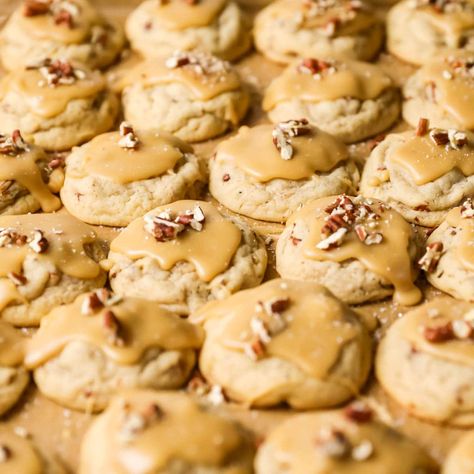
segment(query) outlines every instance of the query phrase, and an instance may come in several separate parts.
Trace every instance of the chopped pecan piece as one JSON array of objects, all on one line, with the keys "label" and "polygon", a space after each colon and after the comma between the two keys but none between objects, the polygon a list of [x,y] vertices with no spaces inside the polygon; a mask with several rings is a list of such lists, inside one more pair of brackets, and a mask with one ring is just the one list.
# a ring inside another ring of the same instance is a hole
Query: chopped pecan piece
[{"label": "chopped pecan piece", "polygon": [[451,322],[444,325],[433,327],[425,327],[423,333],[426,340],[432,343],[439,343],[449,341],[455,338]]},{"label": "chopped pecan piece", "polygon": [[13,454],[11,449],[5,444],[0,444],[0,463],[4,463],[8,461],[12,456]]},{"label": "chopped pecan piece", "polygon": [[416,136],[423,136],[428,132],[429,128],[429,120],[426,118],[420,118],[415,132]]},{"label": "chopped pecan piece", "polygon": [[0,154],[3,154],[12,156],[16,156],[21,153],[30,151],[30,147],[24,140],[19,130],[14,130],[10,136],[0,134]]},{"label": "chopped pecan piece", "polygon": [[350,420],[358,424],[370,422],[373,418],[373,412],[371,408],[364,402],[356,401],[346,407],[344,411],[344,415]]},{"label": "chopped pecan piece", "polygon": [[431,273],[435,271],[442,255],[443,250],[443,246],[442,242],[434,242],[427,245],[425,254],[423,256],[418,262],[421,269],[429,273]]},{"label": "chopped pecan piece", "polygon": [[125,346],[125,341],[123,335],[123,328],[121,323],[113,311],[108,310],[103,313],[103,326],[107,334],[109,340],[113,345],[120,346]]},{"label": "chopped pecan piece", "polygon": [[13,283],[16,286],[21,286],[25,285],[28,281],[26,277],[22,274],[15,272],[9,272],[7,276]]},{"label": "chopped pecan piece", "polygon": [[466,219],[469,218],[473,218],[474,216],[474,204],[471,198],[467,198],[461,207],[461,217]]},{"label": "chopped pecan piece", "polygon": [[29,247],[35,252],[39,254],[45,253],[48,249],[49,247],[49,243],[44,234],[41,230],[37,229],[34,233],[32,240],[29,243]]},{"label": "chopped pecan piece", "polygon": [[51,0],[25,0],[23,7],[23,16],[30,17],[48,14],[50,12]]}]

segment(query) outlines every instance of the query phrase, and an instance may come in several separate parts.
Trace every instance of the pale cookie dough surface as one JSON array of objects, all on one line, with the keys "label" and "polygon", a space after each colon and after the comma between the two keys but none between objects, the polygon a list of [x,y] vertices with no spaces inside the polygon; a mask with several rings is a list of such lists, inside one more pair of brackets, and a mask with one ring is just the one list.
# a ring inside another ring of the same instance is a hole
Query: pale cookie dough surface
[{"label": "pale cookie dough surface", "polygon": [[[473,30],[474,24],[468,24],[456,31],[449,32],[449,30],[445,32],[422,10],[414,7],[414,2],[405,0],[396,4],[389,12],[387,18],[387,47],[388,51],[403,60],[414,64],[421,65],[438,58],[441,53],[445,53],[462,47],[469,51],[474,51],[474,34]],[[431,6],[425,8],[430,9]]]},{"label": "pale cookie dough surface", "polygon": [[406,133],[389,135],[373,150],[365,164],[360,185],[360,193],[367,198],[375,198],[385,202],[402,214],[404,218],[410,222],[424,226],[433,227],[439,225],[448,211],[461,203],[464,198],[474,194],[474,176],[465,176],[457,167],[433,181],[420,185],[415,183],[409,171],[389,158],[397,147],[405,143],[413,132]]},{"label": "pale cookie dough surface", "polygon": [[[124,46],[125,40],[121,27],[114,23],[109,23],[99,16],[97,24],[91,26],[82,41],[69,43],[61,42],[60,38],[55,38],[55,34],[49,34],[43,30],[42,35],[36,36],[34,31],[28,27],[28,20],[22,17],[23,5],[22,4],[12,15],[0,33],[0,58],[5,69],[12,71],[20,69],[42,60],[46,57],[77,61],[93,69],[98,68],[103,68],[111,64],[117,57]],[[55,28],[68,28],[64,25]]]},{"label": "pale cookie dough surface", "polygon": [[474,471],[474,460],[473,456],[474,448],[474,432],[470,431],[462,436],[459,440],[449,452],[442,470],[442,474],[472,474]]},{"label": "pale cookie dough surface", "polygon": [[[157,6],[155,0],[146,0],[129,15],[126,25],[126,33],[133,48],[147,58],[155,58],[169,55],[178,50],[188,51],[197,49],[208,52],[227,60],[234,60],[244,54],[251,47],[251,40],[247,23],[239,7],[233,2],[229,2],[212,23],[206,26],[190,27],[180,30],[172,30],[155,24],[153,9]],[[182,13],[192,15],[192,11]]]},{"label": "pale cookie dough surface", "polygon": [[409,414],[433,422],[468,428],[474,424],[474,393],[472,381],[474,376],[474,368],[468,355],[472,352],[472,341],[468,339],[461,340],[451,339],[432,342],[425,338],[426,329],[445,326],[447,321],[464,320],[473,311],[474,305],[445,297],[436,299],[406,314],[402,319],[398,319],[388,330],[381,342],[376,355],[376,375],[384,390],[400,404],[404,407]]},{"label": "pale cookie dough surface", "polygon": [[377,53],[382,45],[383,33],[383,27],[377,21],[365,29],[352,35],[345,34],[329,36],[322,29],[300,26],[299,12],[295,10],[297,2],[288,2],[288,8],[282,13],[282,5],[286,0],[281,0],[272,3],[258,14],[255,21],[254,31],[256,48],[263,54],[272,60],[281,63],[289,63],[299,57],[312,57],[319,58],[323,57],[368,60],[372,59]]},{"label": "pale cookie dough surface", "polygon": [[427,245],[437,242],[441,243],[443,247],[440,258],[434,271],[428,272],[426,275],[429,282],[435,287],[451,295],[456,298],[468,301],[474,301],[474,272],[464,266],[458,255],[458,250],[462,241],[462,234],[460,228],[451,226],[445,219],[441,224],[429,237],[427,241]]},{"label": "pale cookie dough surface", "polygon": [[192,153],[188,153],[183,156],[172,170],[160,176],[124,184],[115,181],[92,173],[87,173],[84,162],[87,151],[77,147],[67,158],[67,167],[64,185],[61,191],[61,198],[68,211],[76,217],[91,224],[115,226],[124,226],[129,224],[132,220],[145,214],[153,208],[186,198],[197,198],[202,190],[204,178],[203,166],[198,157]]},{"label": "pale cookie dough surface", "polygon": [[379,97],[371,100],[361,100],[353,98],[342,98],[329,101],[315,102],[310,102],[298,97],[278,104],[267,113],[271,121],[276,123],[296,117],[305,117],[314,125],[342,140],[347,143],[353,143],[380,133],[390,127],[398,119],[400,112],[400,98],[399,93],[395,88],[384,91]]},{"label": "pale cookie dough surface", "polygon": [[0,103],[0,130],[5,133],[10,133],[17,129],[21,130],[26,140],[48,150],[66,150],[85,142],[100,133],[106,132],[114,125],[119,109],[119,101],[111,92],[105,91],[92,98],[71,100],[64,111],[51,118],[45,118],[35,114],[21,94],[11,91]]},{"label": "pale cookie dough surface", "polygon": [[[211,303],[192,316],[192,321],[202,318],[206,333],[206,339],[200,356],[199,365],[201,372],[212,384],[221,386],[228,397],[249,407],[269,407],[284,404],[294,409],[319,409],[337,405],[349,399],[365,381],[371,366],[371,341],[369,333],[357,316],[334,298],[330,292],[317,284],[277,279],[219,302]],[[274,302],[288,305],[283,311],[276,313],[265,310],[259,313],[260,303],[266,308]],[[264,323],[263,334],[252,330],[259,321]],[[332,331],[331,325],[345,326],[343,331]],[[278,322],[281,326],[273,334],[271,327]],[[260,344],[261,352],[254,349],[255,340]],[[295,324],[304,329],[304,335],[295,328]],[[242,340],[242,328],[249,336]],[[326,345],[324,350],[319,352],[321,341]],[[307,344],[306,338],[313,340],[313,344]],[[304,345],[304,350],[299,350],[299,345]],[[313,359],[315,351],[320,355]]]},{"label": "pale cookie dough surface", "polygon": [[[257,474],[284,474],[291,473],[320,474],[341,474],[349,472],[356,474],[432,474],[438,471],[436,464],[423,450],[412,441],[384,424],[372,419],[370,409],[355,404],[342,411],[325,411],[318,413],[295,415],[276,427],[266,438],[258,452],[255,465]],[[358,411],[366,417],[361,422],[351,418],[350,414]]]}]

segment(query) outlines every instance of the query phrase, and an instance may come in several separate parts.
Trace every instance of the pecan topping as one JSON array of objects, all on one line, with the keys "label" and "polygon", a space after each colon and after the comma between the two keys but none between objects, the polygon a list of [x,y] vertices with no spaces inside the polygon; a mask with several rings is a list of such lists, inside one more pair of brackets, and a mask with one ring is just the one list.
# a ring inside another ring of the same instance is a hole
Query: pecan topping
[{"label": "pecan topping", "polygon": [[429,273],[433,273],[436,269],[443,252],[443,246],[442,242],[434,242],[427,245],[425,254],[423,256],[418,262],[421,269]]},{"label": "pecan topping", "polygon": [[0,134],[0,154],[12,156],[16,156],[24,152],[29,152],[30,150],[29,146],[24,140],[21,135],[20,130],[14,130],[11,135],[11,136]]},{"label": "pecan topping", "polygon": [[0,247],[4,247],[8,245],[17,245],[21,246],[27,243],[28,238],[26,235],[18,233],[14,229],[8,228],[0,228]]},{"label": "pecan topping", "polygon": [[26,0],[24,3],[23,15],[27,17],[31,17],[43,15],[51,15],[55,24],[58,25],[64,25],[71,29],[75,27],[75,20],[79,14],[79,8],[75,3],[65,0]]},{"label": "pecan topping", "polygon": [[429,128],[429,120],[425,118],[420,118],[415,132],[416,136],[423,136],[428,132]]},{"label": "pecan topping", "polygon": [[0,463],[4,463],[8,461],[12,456],[12,450],[6,445],[5,444],[1,444],[0,447]]},{"label": "pecan topping", "polygon": [[191,229],[198,231],[202,231],[205,220],[205,216],[202,210],[198,205],[192,210],[188,210],[183,213],[173,216],[168,212],[166,211],[154,216],[150,215],[146,215],[144,218],[145,222],[145,230],[152,235],[153,235],[158,242],[164,242],[172,240],[178,237],[178,235],[186,230]]},{"label": "pecan topping", "polygon": [[461,207],[461,217],[466,219],[469,218],[473,218],[474,216],[474,204],[471,198],[467,198]]},{"label": "pecan topping", "polygon": [[140,410],[132,410],[126,403],[124,406],[124,418],[119,433],[120,440],[125,443],[130,442],[152,425],[165,417],[165,413],[160,406],[155,403],[151,403]]},{"label": "pecan topping", "polygon": [[140,142],[132,126],[127,122],[122,122],[119,127],[120,139],[118,143],[120,147],[131,150],[136,150],[138,147]]},{"label": "pecan topping", "polygon": [[51,0],[25,0],[23,7],[23,16],[30,17],[48,14],[50,12]]},{"label": "pecan topping", "polygon": [[317,441],[317,445],[320,450],[327,456],[331,458],[339,459],[347,457],[351,451],[351,443],[343,432],[339,430],[333,430],[321,433],[321,437]]},{"label": "pecan topping", "polygon": [[90,315],[94,313],[99,309],[103,308],[104,304],[99,297],[97,292],[92,292],[87,295],[82,304],[81,309],[81,313],[86,315]]},{"label": "pecan topping", "polygon": [[177,51],[165,61],[165,66],[169,69],[173,69],[186,68],[196,74],[201,76],[212,75],[219,75],[227,73],[231,70],[231,64],[209,54],[202,52],[193,52]]},{"label": "pecan topping", "polygon": [[306,119],[302,119],[300,120],[291,120],[278,123],[274,128],[272,132],[273,143],[279,152],[282,159],[289,160],[293,158],[294,151],[292,145],[292,138],[309,134],[311,131],[311,127]]},{"label": "pecan topping", "polygon": [[84,79],[87,76],[83,70],[73,67],[71,63],[65,60],[63,60],[47,58],[36,64],[27,67],[28,70],[38,70],[44,79],[39,82],[39,87],[48,86],[53,88],[62,85],[73,85],[76,81]]},{"label": "pecan topping", "polygon": [[425,326],[423,329],[423,334],[426,340],[432,343],[441,343],[453,340],[467,340],[472,341],[474,338],[474,315],[467,312],[462,319],[457,319],[450,321],[443,325],[433,326],[435,327]]},{"label": "pecan topping", "polygon": [[433,343],[437,343],[444,342],[454,339],[454,334],[453,329],[451,323],[448,323],[442,326],[430,327],[424,327],[424,336],[426,340]]},{"label": "pecan topping", "polygon": [[222,178],[223,182],[227,182],[231,180],[229,179],[231,179],[229,174],[227,173],[225,174],[224,174]]},{"label": "pecan topping", "polygon": [[16,286],[21,286],[25,285],[28,281],[26,277],[22,274],[15,272],[9,272],[7,276],[10,280]]},{"label": "pecan topping", "polygon": [[49,248],[49,244],[48,240],[44,237],[44,233],[40,230],[36,229],[34,233],[33,237],[29,243],[29,247],[35,252],[39,254],[45,253],[48,249]]},{"label": "pecan topping", "polygon": [[316,79],[320,79],[324,75],[329,75],[335,73],[337,70],[335,61],[329,61],[321,60],[313,58],[305,58],[300,63],[297,68],[298,72],[305,74],[310,74]]},{"label": "pecan topping", "polygon": [[371,408],[364,402],[356,401],[346,407],[344,411],[344,415],[350,420],[358,424],[370,422],[373,418],[373,412]]},{"label": "pecan topping", "polygon": [[109,340],[111,344],[118,346],[125,346],[125,341],[123,335],[123,327],[120,321],[112,310],[108,310],[103,313],[103,327],[107,334]]}]

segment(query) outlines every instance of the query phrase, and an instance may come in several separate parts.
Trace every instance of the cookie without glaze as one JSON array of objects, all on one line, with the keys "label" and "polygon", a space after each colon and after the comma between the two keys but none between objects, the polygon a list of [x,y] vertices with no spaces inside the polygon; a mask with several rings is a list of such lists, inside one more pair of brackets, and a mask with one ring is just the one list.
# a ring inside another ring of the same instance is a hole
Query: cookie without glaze
[{"label": "cookie without glaze", "polygon": [[389,77],[376,65],[354,61],[342,61],[308,58],[291,64],[279,77],[274,79],[265,92],[263,103],[263,107],[272,122],[276,123],[300,117],[304,117],[315,126],[347,143],[359,141],[386,130],[397,120],[400,110],[400,100],[398,91]]},{"label": "cookie without glaze", "polygon": [[111,244],[109,259],[111,268],[109,273],[112,288],[118,295],[151,299],[159,303],[166,308],[181,314],[188,314],[210,300],[224,298],[242,289],[257,286],[263,279],[267,262],[267,255],[264,242],[242,222],[222,216],[212,204],[206,202],[186,200],[157,208],[131,223]]},{"label": "cookie without glaze", "polygon": [[383,30],[381,23],[377,20],[368,4],[347,0],[336,0],[325,2],[298,0],[277,0],[261,11],[256,17],[254,31],[256,48],[272,60],[282,63],[289,63],[298,57],[324,57],[369,60],[373,58],[382,46]]},{"label": "cookie without glaze", "polygon": [[[330,195],[353,192],[359,179],[359,174],[355,164],[350,160],[345,146],[330,135],[309,125],[306,121],[291,120],[274,126],[263,125],[252,128],[242,127],[237,135],[221,143],[218,147],[214,157],[210,162],[210,192],[220,202],[233,211],[255,219],[276,222],[283,222],[300,206],[311,200]],[[277,135],[281,137],[283,145],[275,145],[273,141]],[[285,150],[290,150],[291,157],[286,159]]]},{"label": "cookie without glaze", "polygon": [[[122,30],[117,24],[107,21],[93,6],[93,2],[85,0],[53,0],[43,2],[31,2],[25,1],[13,13],[0,34],[0,58],[5,68],[10,71],[16,71],[36,63],[47,57],[64,60],[76,61],[86,65],[92,69],[105,67],[111,64],[117,57],[124,45],[124,36]],[[30,3],[39,3],[39,7],[35,8]]]},{"label": "cookie without glaze", "polygon": [[223,0],[202,0],[197,3],[192,3],[182,0],[173,0],[161,5],[153,0],[146,0],[139,5],[129,16],[126,23],[126,33],[133,49],[139,52],[146,58],[161,58],[172,54],[178,50],[188,51],[199,50],[216,55],[225,60],[235,60],[246,52],[251,47],[251,39],[248,26],[240,9],[236,3]]},{"label": "cookie without glaze", "polygon": [[435,299],[409,312],[391,326],[380,343],[376,356],[376,375],[384,390],[407,410],[409,414],[434,422],[461,427],[468,427],[474,425],[474,391],[472,383],[474,375],[473,356],[474,346],[471,338],[474,309],[473,304],[445,297]]},{"label": "cookie without glaze", "polygon": [[474,461],[473,457],[474,447],[474,432],[471,431],[463,435],[449,452],[442,469],[442,474],[469,474],[474,472]]},{"label": "cookie without glaze", "polygon": [[222,301],[209,303],[191,316],[191,321],[202,322],[206,331],[206,338],[200,357],[199,365],[201,373],[214,385],[222,387],[228,397],[247,406],[268,407],[285,403],[295,409],[314,409],[335,406],[351,398],[366,379],[371,366],[371,339],[369,333],[355,313],[339,301],[326,289],[314,283],[274,279],[254,289],[243,291]]}]

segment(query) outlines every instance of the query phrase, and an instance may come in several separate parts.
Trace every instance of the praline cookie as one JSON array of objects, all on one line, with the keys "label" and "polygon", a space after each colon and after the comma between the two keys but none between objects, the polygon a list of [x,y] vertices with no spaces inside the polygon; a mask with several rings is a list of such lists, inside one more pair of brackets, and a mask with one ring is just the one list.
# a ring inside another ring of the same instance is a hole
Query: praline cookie
[{"label": "praline cookie", "polygon": [[103,286],[107,277],[98,262],[106,257],[104,243],[99,240],[91,227],[66,214],[32,214],[16,216],[0,216],[0,259],[3,263],[0,267],[0,317],[16,326],[31,326],[38,325],[41,318],[56,306],[72,302],[81,293]]},{"label": "praline cookie", "polygon": [[21,5],[13,13],[0,34],[0,57],[5,68],[11,71],[18,71],[47,57],[64,60],[77,61],[91,68],[102,68],[112,63],[120,52],[124,44],[124,35],[120,28],[106,19],[93,7],[92,2],[85,0],[24,0]]},{"label": "praline cookie", "polygon": [[474,7],[471,1],[454,1],[444,0],[437,2],[432,2],[428,0],[405,0],[396,4],[389,12],[387,18],[387,47],[390,52],[404,61],[420,65],[436,59],[442,54],[460,48],[474,51]]},{"label": "praline cookie", "polygon": [[28,384],[30,378],[27,370],[23,367],[24,351],[26,339],[8,323],[0,320],[0,415],[2,415],[15,405],[21,396]]},{"label": "praline cookie", "polygon": [[54,459],[44,457],[36,448],[34,442],[27,438],[13,433],[9,428],[1,426],[0,429],[0,468],[3,474],[66,474],[66,470],[59,462]]},{"label": "praline cookie", "polygon": [[183,385],[189,376],[196,362],[196,352],[202,344],[203,334],[200,328],[161,308],[149,300],[116,297],[104,288],[81,296],[71,304],[54,308],[42,321],[39,329],[28,343],[25,359],[26,368],[34,371],[35,382],[42,393],[61,404],[76,409],[95,411],[105,408],[111,396],[119,390],[134,388],[175,389]]},{"label": "praline cookie", "polygon": [[376,375],[384,390],[408,411],[411,415],[435,422],[463,427],[474,426],[474,390],[472,382],[474,375],[474,344],[471,335],[474,329],[474,304],[445,297],[435,299],[409,312],[391,326],[380,343],[376,356]]},{"label": "praline cookie", "polygon": [[106,89],[106,81],[99,72],[88,70],[84,67],[61,60],[45,59],[26,69],[20,69],[6,75],[0,83],[0,132],[11,134],[14,130],[19,129],[27,141],[49,150],[66,150],[110,129],[115,121],[118,111],[118,99]]},{"label": "praline cookie", "polygon": [[343,410],[297,415],[290,418],[272,430],[258,451],[255,465],[257,474],[284,474],[289,473],[322,474],[342,474],[347,472],[369,474],[393,473],[402,474],[435,474],[438,470],[436,464],[424,451],[408,438],[374,419],[370,410],[359,402]]},{"label": "praline cookie", "polygon": [[291,120],[275,125],[262,125],[252,128],[242,127],[237,135],[221,143],[217,148],[215,155],[210,162],[210,192],[220,202],[233,211],[255,219],[276,222],[283,222],[300,206],[313,199],[337,194],[354,192],[358,183],[359,175],[356,165],[349,157],[347,149],[339,140],[309,124],[306,120]]},{"label": "praline cookie", "polygon": [[190,51],[198,49],[215,55],[227,60],[234,60],[244,54],[251,46],[251,38],[247,23],[238,5],[234,1],[220,0],[202,0],[198,1],[174,0],[163,2],[152,0],[146,0],[137,7],[129,16],[126,23],[126,32],[133,49],[138,50],[145,58],[157,58],[169,55],[178,50]]},{"label": "praline cookie", "polygon": [[420,291],[414,284],[416,270],[413,262],[416,258],[418,251],[413,228],[399,214],[380,201],[343,196],[324,198],[308,203],[291,216],[277,243],[276,252],[276,264],[278,273],[284,278],[318,282],[327,287],[335,296],[348,303],[355,304],[381,299],[392,294],[395,302],[404,305],[412,305],[418,303],[422,296]]},{"label": "praline cookie", "polygon": [[49,158],[42,149],[24,141],[19,130],[14,130],[11,135],[0,135],[0,215],[25,214],[41,210],[45,212],[52,212],[58,210],[61,206],[61,201],[53,193],[59,192],[64,179],[64,173],[62,169],[62,161],[56,158]]},{"label": "praline cookie", "polygon": [[167,133],[155,131],[136,131],[126,123],[122,123],[119,132],[112,132],[98,136],[83,146],[74,149],[67,158],[66,175],[60,197],[68,211],[79,219],[92,224],[118,226],[124,226],[157,206],[168,204],[177,200],[189,197],[197,197],[205,179],[203,167],[190,145]]},{"label": "praline cookie", "polygon": [[474,134],[467,131],[460,131],[453,128],[448,129],[430,128],[427,119],[420,119],[416,131],[388,135],[371,153],[364,167],[360,188],[361,194],[368,198],[376,198],[385,202],[397,210],[410,222],[425,226],[433,227],[439,225],[448,211],[462,202],[464,198],[474,195]]},{"label": "praline cookie", "polygon": [[474,52],[472,53],[457,53],[431,62],[422,67],[406,80],[403,90],[404,100],[402,112],[404,118],[411,126],[416,127],[421,116],[428,119],[431,126],[447,129],[454,128],[461,130],[474,130],[474,109],[470,106],[474,100]]},{"label": "praline cookie", "polygon": [[200,357],[199,365],[202,374],[212,383],[220,386],[230,398],[248,406],[267,407],[286,403],[294,409],[308,409],[325,408],[337,405],[352,397],[365,381],[371,366],[371,338],[365,326],[349,308],[339,301],[325,288],[311,282],[274,279],[257,288],[240,292],[224,300],[210,303],[192,315],[192,321],[204,323],[206,338]]},{"label": "praline cookie", "polygon": [[250,436],[236,422],[212,412],[209,408],[186,394],[175,392],[134,391],[124,393],[114,398],[105,412],[96,418],[84,438],[81,449],[79,474],[101,474],[107,472],[117,472],[128,474],[136,472],[138,458],[147,471],[160,474],[251,474],[253,470],[254,447]]},{"label": "praline cookie", "polygon": [[347,0],[336,0],[325,2],[313,0],[279,0],[274,2],[259,13],[256,18],[254,27],[255,43],[258,50],[273,60],[284,63],[292,62],[295,58],[312,57],[325,57],[369,60],[374,57],[382,45],[383,33],[383,28],[369,5],[361,1]]},{"label": "praline cookie", "polygon": [[146,130],[154,128],[169,132],[186,141],[201,141],[215,137],[238,125],[247,112],[249,104],[249,95],[238,74],[230,64],[206,53],[176,52],[171,57],[145,61],[137,66],[125,76],[119,87],[124,88],[122,96],[125,118],[139,129]]},{"label": "praline cookie", "polygon": [[474,450],[474,432],[470,431],[462,436],[459,440],[449,452],[442,469],[442,474],[472,474],[474,471],[474,460],[473,456]]},{"label": "praline cookie", "polygon": [[111,287],[118,295],[151,299],[171,310],[183,314],[188,314],[210,300],[224,298],[242,289],[257,286],[263,279],[267,262],[265,243],[249,228],[238,220],[225,217],[209,202],[184,200],[154,209],[141,218],[135,220],[112,242],[109,257]]},{"label": "praline cookie", "polygon": [[463,205],[452,210],[446,215],[445,219],[437,229],[429,236],[425,254],[420,261],[420,265],[425,272],[428,280],[433,286],[457,298],[474,302],[474,206],[471,199],[467,199]]},{"label": "praline cookie", "polygon": [[397,120],[400,110],[400,96],[391,79],[376,65],[354,61],[322,60],[308,58],[291,64],[280,76],[273,80],[265,92],[263,103],[263,107],[272,122],[276,123],[304,116],[312,124],[348,143],[355,142],[379,133],[387,129]]}]

